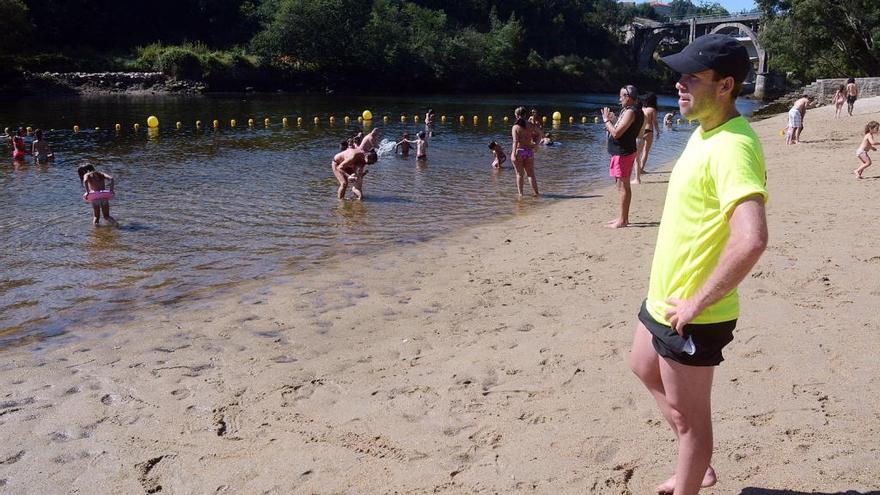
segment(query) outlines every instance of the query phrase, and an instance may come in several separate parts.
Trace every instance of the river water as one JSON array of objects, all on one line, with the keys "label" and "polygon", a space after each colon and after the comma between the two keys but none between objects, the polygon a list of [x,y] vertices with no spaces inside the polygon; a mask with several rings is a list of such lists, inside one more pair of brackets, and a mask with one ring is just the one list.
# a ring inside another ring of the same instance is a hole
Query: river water
[{"label": "river water", "polygon": [[[290,95],[229,95],[221,96],[108,96],[65,98],[32,98],[0,102],[0,127],[30,126],[43,129],[58,158],[48,166],[0,159],[0,348],[18,340],[60,335],[70,326],[99,328],[104,321],[124,318],[132,308],[153,304],[164,305],[232,289],[240,282],[277,275],[290,276],[344,254],[365,253],[393,244],[414,243],[467,226],[510,217],[553,202],[584,196],[592,188],[609,183],[604,130],[592,121],[602,106],[617,106],[617,95],[340,96]],[[366,129],[356,118],[369,108],[387,146],[406,132],[414,133],[425,128],[412,120],[431,106],[438,115],[425,166],[386,152],[365,179],[366,201],[337,201],[330,162],[340,140]],[[535,161],[542,198],[517,200],[512,168],[493,172],[487,143],[496,139],[508,152],[511,128],[502,121],[519,105],[538,108],[543,114],[563,113],[563,124],[550,127],[559,145],[540,150]],[[83,199],[75,168],[86,160],[116,179],[116,196],[110,211],[121,227],[92,227],[90,206]],[[655,145],[649,167],[677,157],[693,128],[685,122],[664,133]],[[678,111],[673,98],[660,98],[660,114]],[[149,114],[160,118],[158,133],[145,129]],[[746,99],[738,105],[748,115],[755,105]],[[11,157],[11,147],[0,145],[2,156]]]}]

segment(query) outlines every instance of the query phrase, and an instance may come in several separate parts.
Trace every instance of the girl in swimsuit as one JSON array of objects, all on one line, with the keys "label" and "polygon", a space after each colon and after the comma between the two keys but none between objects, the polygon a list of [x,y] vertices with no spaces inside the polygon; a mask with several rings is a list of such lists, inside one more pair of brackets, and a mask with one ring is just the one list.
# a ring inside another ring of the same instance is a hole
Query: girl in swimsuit
[{"label": "girl in swimsuit", "polygon": [[845,87],[842,83],[835,93],[833,99],[836,109],[835,114],[835,118],[839,118],[844,103],[846,99],[845,91]]},{"label": "girl in swimsuit", "polygon": [[12,137],[13,152],[12,156],[14,161],[23,161],[26,155],[26,148],[24,138],[26,132],[24,128],[19,128],[19,129],[16,135]]},{"label": "girl in swimsuit", "polygon": [[641,136],[641,140],[640,147],[637,152],[636,163],[636,177],[632,182],[639,184],[641,175],[645,173],[645,169],[647,160],[652,147],[655,136],[659,137],[660,131],[660,127],[658,124],[657,99],[655,93],[646,93],[643,99],[643,104],[642,111],[644,115],[644,127]]},{"label": "girl in swimsuit", "polygon": [[880,124],[875,121],[870,121],[865,127],[865,134],[859,147],[856,151],[856,155],[862,163],[854,172],[858,179],[862,179],[862,172],[872,164],[872,162],[868,154],[868,151],[876,150],[877,143],[873,136],[880,130]]},{"label": "girl in swimsuit", "polygon": [[534,195],[539,196],[537,183],[534,171],[534,153],[533,146],[543,138],[543,134],[537,125],[527,121],[524,117],[525,107],[518,107],[515,111],[515,123],[512,127],[513,150],[510,156],[516,172],[516,176],[518,195],[523,196],[524,176],[528,176]]}]

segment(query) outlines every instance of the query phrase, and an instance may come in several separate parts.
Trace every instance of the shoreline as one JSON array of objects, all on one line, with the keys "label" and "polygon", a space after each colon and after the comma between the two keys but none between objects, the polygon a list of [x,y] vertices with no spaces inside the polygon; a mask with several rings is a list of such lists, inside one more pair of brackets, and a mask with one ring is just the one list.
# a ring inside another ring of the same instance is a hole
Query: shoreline
[{"label": "shoreline", "polygon": [[[170,313],[157,312],[115,327],[113,333],[40,350],[26,347],[5,350],[0,377],[8,386],[0,414],[3,425],[0,478],[8,490],[120,492],[258,492],[305,493],[466,492],[645,493],[670,473],[674,448],[668,428],[625,363],[638,306],[645,293],[668,172],[652,172],[634,189],[632,227],[614,232],[601,225],[616,212],[616,191],[604,188],[500,222],[471,227],[415,245],[405,246],[307,272],[286,284],[237,289],[236,295]],[[808,111],[804,144],[786,148],[777,133],[782,115],[752,123],[764,143],[769,179],[770,248],[741,288],[743,311],[736,337],[715,377],[716,464],[721,492],[794,493],[877,489],[879,433],[869,426],[880,419],[870,403],[880,390],[871,331],[878,321],[870,309],[880,302],[876,284],[880,271],[876,249],[880,236],[843,211],[863,212],[880,197],[874,181],[847,177],[858,137],[854,130],[880,108],[880,98],[859,101],[857,118],[834,120],[831,107]]]}]

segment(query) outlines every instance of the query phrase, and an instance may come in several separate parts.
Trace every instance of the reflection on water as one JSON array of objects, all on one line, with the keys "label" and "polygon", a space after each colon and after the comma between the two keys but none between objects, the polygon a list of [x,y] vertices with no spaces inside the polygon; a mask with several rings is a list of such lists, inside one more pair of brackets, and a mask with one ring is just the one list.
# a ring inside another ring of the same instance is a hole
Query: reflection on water
[{"label": "reflection on water", "polygon": [[[536,160],[538,177],[544,198],[516,200],[513,169],[493,170],[487,143],[493,139],[508,149],[511,129],[501,120],[518,105],[535,106],[549,114],[556,110],[577,117],[598,115],[599,107],[615,103],[617,97],[572,95],[423,97],[416,98],[274,95],[195,97],[88,97],[68,99],[21,99],[0,104],[0,126],[29,125],[42,128],[58,157],[50,164],[0,162],[2,233],[0,240],[0,343],[21,335],[54,335],[73,323],[121,317],[131,308],[153,303],[166,304],[207,296],[243,281],[273,275],[290,275],[339,255],[368,252],[389,243],[410,243],[464,226],[531,211],[540,204],[587,195],[593,185],[606,183],[607,154],[601,124],[563,124],[553,130],[560,145],[540,150]],[[345,114],[354,117],[371,108],[381,131],[381,157],[365,179],[366,202],[338,201],[330,163],[340,140],[369,129],[352,118],[352,124],[342,124]],[[83,201],[75,167],[86,160],[115,177],[117,195],[110,212],[122,225],[117,228],[91,226],[91,207]],[[407,160],[393,153],[393,145],[407,131],[413,138],[425,125],[412,123],[411,115],[422,115],[429,106],[438,112],[425,163],[416,162],[414,149]],[[691,131],[687,126],[663,134],[655,144],[651,164],[664,163],[677,155]],[[317,115],[323,124],[282,127],[283,116],[310,122]],[[163,124],[157,131],[145,128],[146,116],[157,115]],[[661,114],[672,109],[673,100],[661,100]],[[3,143],[0,150],[8,158],[12,151]],[[215,118],[224,124],[216,131],[211,124]],[[229,119],[238,119],[237,128],[228,128]],[[69,130],[76,124],[85,130],[76,134]],[[327,124],[329,115],[337,116],[337,124]],[[254,117],[255,127],[241,124]],[[471,116],[480,115],[479,124],[474,125]],[[411,116],[401,124],[400,114]],[[460,125],[458,115],[468,116]]]}]

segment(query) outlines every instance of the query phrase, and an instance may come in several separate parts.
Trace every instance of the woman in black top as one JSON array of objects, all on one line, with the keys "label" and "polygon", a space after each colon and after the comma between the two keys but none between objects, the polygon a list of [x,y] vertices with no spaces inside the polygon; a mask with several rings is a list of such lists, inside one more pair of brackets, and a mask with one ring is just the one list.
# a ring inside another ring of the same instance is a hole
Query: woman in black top
[{"label": "woman in black top", "polygon": [[611,155],[610,174],[615,180],[620,196],[620,216],[606,225],[611,228],[620,228],[628,226],[628,216],[631,200],[630,176],[635,162],[637,149],[636,138],[641,134],[644,123],[644,116],[638,101],[638,91],[633,85],[628,85],[620,89],[619,100],[622,108],[619,116],[615,116],[608,107],[603,108],[602,113],[603,124],[608,134],[608,151]]}]

